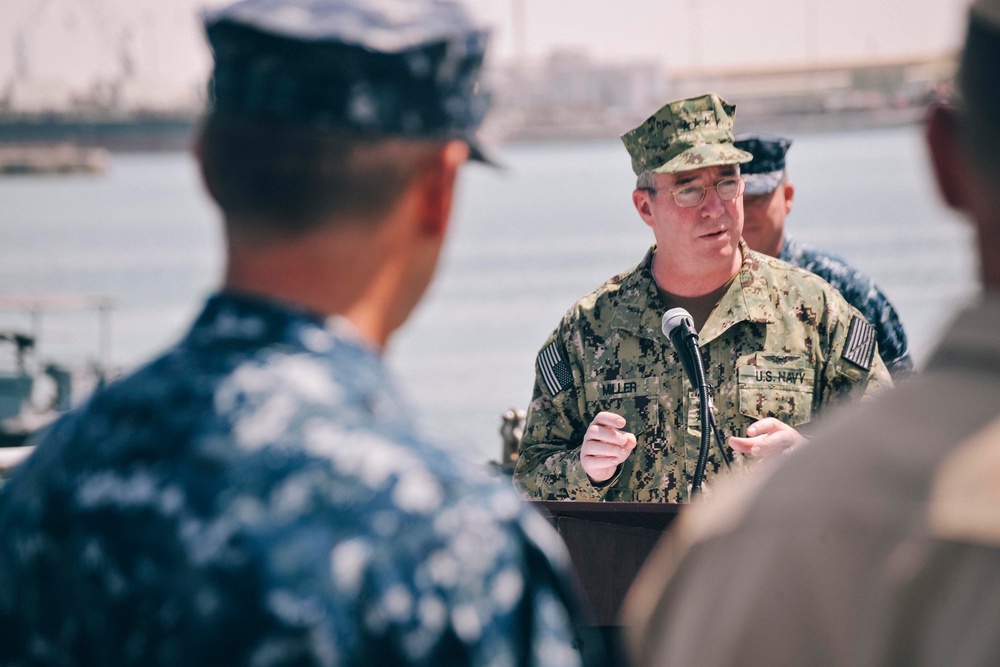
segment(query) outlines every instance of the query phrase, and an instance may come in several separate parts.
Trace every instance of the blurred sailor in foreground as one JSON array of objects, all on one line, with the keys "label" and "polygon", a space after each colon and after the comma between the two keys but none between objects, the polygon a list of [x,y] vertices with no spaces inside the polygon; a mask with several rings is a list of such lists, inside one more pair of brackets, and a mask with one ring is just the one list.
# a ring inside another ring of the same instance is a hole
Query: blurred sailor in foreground
[{"label": "blurred sailor in foreground", "polygon": [[879,353],[895,382],[911,373],[913,369],[905,332],[896,312],[886,296],[870,277],[838,257],[799,242],[785,232],[785,220],[792,207],[796,187],[788,179],[786,167],[786,153],[792,142],[788,138],[759,134],[745,134],[736,136],[735,146],[753,155],[753,160],[741,166],[746,186],[743,200],[745,217],[743,237],[751,249],[775,257],[819,275],[837,289],[849,303],[858,309],[875,328]]},{"label": "blurred sailor in foreground", "polygon": [[206,29],[214,52],[213,109],[205,122],[198,151],[206,184],[226,218],[227,262],[225,282],[179,344],[61,420],[9,483],[0,502],[0,664],[78,665],[580,665],[575,594],[565,578],[567,562],[555,532],[510,490],[425,440],[416,430],[380,358],[382,348],[421,297],[432,275],[446,232],[458,170],[469,153],[487,102],[475,86],[487,36],[452,2],[425,0],[250,0],[207,14]]},{"label": "blurred sailor in foreground", "polygon": [[995,665],[1000,663],[1000,458],[1000,76],[1000,0],[981,0],[972,6],[958,78],[958,108],[935,107],[929,113],[925,132],[939,188],[947,204],[966,213],[976,229],[985,295],[957,317],[922,373],[889,394],[828,422],[814,440],[763,475],[726,489],[682,517],[674,539],[655,551],[631,593],[626,621],[634,626],[639,665]]},{"label": "blurred sailor in foreground", "polygon": [[[732,145],[735,107],[714,94],[671,102],[622,138],[638,178],[631,201],[656,240],[638,266],[613,278],[570,308],[538,355],[536,379],[515,473],[516,482],[529,497],[554,499],[682,502],[690,498],[701,439],[699,404],[680,361],[661,330],[661,317],[669,308],[682,307],[691,313],[722,438],[737,452],[732,467],[740,471],[752,461],[786,449],[801,439],[795,428],[809,423],[830,404],[889,388],[891,380],[878,354],[871,325],[828,284],[812,274],[753,251],[742,241],[743,215],[741,165],[752,157]],[[708,454],[706,480],[718,473],[732,452],[720,447]]]}]

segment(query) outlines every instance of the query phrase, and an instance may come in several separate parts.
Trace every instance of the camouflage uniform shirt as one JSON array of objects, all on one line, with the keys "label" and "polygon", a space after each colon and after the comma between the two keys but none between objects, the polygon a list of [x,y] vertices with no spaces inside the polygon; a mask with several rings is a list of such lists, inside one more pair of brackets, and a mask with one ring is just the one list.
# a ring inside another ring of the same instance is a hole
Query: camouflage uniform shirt
[{"label": "camouflage uniform shirt", "polygon": [[851,266],[839,257],[821,252],[786,235],[779,258],[820,276],[838,290],[850,304],[859,310],[876,329],[879,354],[896,381],[913,372],[913,363],[908,350],[906,334],[896,312],[886,296],[869,276]]},{"label": "camouflage uniform shirt", "polygon": [[[533,398],[529,407],[514,482],[531,498],[551,499],[686,502],[700,447],[699,401],[661,328],[662,309],[651,268],[655,246],[635,269],[613,278],[570,309],[539,354]],[[797,428],[813,420],[820,409],[851,394],[873,394],[893,384],[875,349],[873,328],[833,288],[812,274],[752,251],[741,241],[743,266],[699,333],[699,344],[722,438],[745,434],[747,426],[769,415]],[[636,434],[637,446],[609,484],[593,486],[579,461],[585,429],[601,410],[616,413],[628,420],[625,429]],[[713,442],[706,471],[706,483],[724,465]],[[751,458],[735,453],[734,470],[742,470]]]},{"label": "camouflage uniform shirt", "polygon": [[554,531],[507,487],[464,465],[418,437],[375,351],[358,340],[344,319],[324,319],[277,304],[233,295],[213,297],[185,339],[157,360],[94,396],[85,406],[61,419],[0,493],[0,665],[578,665],[575,595],[564,576],[568,562]]}]

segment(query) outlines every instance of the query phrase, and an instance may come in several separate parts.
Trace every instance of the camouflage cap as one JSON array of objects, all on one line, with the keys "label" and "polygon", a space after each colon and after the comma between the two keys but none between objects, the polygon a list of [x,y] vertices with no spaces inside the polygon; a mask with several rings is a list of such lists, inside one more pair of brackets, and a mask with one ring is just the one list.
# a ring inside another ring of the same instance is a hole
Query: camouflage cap
[{"label": "camouflage cap", "polygon": [[631,157],[633,170],[637,175],[645,171],[657,173],[675,173],[717,165],[746,163],[752,159],[752,155],[734,147],[733,125],[736,107],[712,92],[701,96],[669,102],[641,125],[620,137]]},{"label": "camouflage cap", "polygon": [[489,31],[475,25],[463,8],[452,0],[245,0],[204,14],[203,20],[215,61],[209,93],[214,111],[322,129],[337,129],[365,136],[398,136],[414,138],[465,139],[477,157],[482,158],[473,136],[488,108],[488,96],[479,89],[478,80]]},{"label": "camouflage cap", "polygon": [[773,192],[782,181],[785,171],[785,155],[792,142],[792,139],[766,134],[743,134],[735,136],[734,147],[752,154],[753,159],[740,170],[745,182],[745,195],[761,195]]}]

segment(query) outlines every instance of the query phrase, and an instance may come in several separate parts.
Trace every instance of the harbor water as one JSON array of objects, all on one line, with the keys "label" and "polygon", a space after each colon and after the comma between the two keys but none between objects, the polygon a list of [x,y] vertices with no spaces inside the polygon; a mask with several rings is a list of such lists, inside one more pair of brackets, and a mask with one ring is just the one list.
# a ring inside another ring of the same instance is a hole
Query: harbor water
[{"label": "harbor water", "polygon": [[[385,354],[426,428],[480,462],[499,457],[501,413],[509,407],[525,408],[532,392],[534,355],[568,307],[607,278],[637,263],[653,239],[631,205],[634,177],[620,142],[511,145],[497,150],[503,170],[470,165],[462,175],[449,244],[431,291]],[[221,238],[218,213],[202,189],[194,160],[185,153],[114,154],[104,176],[28,176],[0,179],[0,293],[82,293],[109,296],[115,300],[110,349],[113,364],[124,371],[144,361],[181,335],[222,275]],[[873,276],[898,310],[919,369],[953,313],[978,292],[978,281],[970,228],[937,201],[918,126],[797,135],[788,157],[789,175],[797,191],[787,230],[802,240],[838,254]],[[44,356],[79,364],[94,359],[98,351],[98,318],[91,313],[69,312],[47,314],[41,322],[39,349]],[[0,328],[30,329],[32,322],[22,313],[1,312]]]}]

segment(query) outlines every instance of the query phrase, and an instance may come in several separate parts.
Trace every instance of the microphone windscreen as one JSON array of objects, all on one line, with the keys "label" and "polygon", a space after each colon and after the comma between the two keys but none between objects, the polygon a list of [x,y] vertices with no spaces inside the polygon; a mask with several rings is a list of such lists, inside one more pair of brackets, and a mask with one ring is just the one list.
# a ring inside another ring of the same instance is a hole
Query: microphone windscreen
[{"label": "microphone windscreen", "polygon": [[661,328],[664,335],[670,338],[672,333],[678,326],[682,326],[686,323],[686,329],[692,331],[694,329],[692,317],[686,309],[678,307],[667,310],[662,317]]}]

